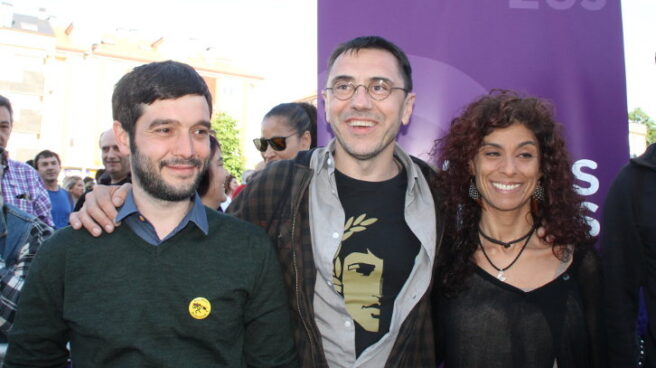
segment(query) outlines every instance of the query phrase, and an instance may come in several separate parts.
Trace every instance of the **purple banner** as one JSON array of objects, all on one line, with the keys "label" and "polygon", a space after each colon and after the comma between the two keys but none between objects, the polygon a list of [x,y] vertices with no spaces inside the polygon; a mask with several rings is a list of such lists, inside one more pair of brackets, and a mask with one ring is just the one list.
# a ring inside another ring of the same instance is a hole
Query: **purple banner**
[{"label": "purple banner", "polygon": [[[494,88],[511,89],[550,100],[556,108],[556,117],[565,127],[567,141],[574,163],[573,168],[581,193],[586,196],[586,204],[594,213],[593,232],[598,232],[601,205],[612,179],[628,159],[628,129],[620,1],[594,0],[494,0],[484,1],[462,0],[403,1],[393,0],[318,0],[319,68],[319,87],[324,88],[328,55],[339,43],[362,35],[380,35],[398,44],[408,55],[413,68],[413,78],[417,100],[411,123],[400,132],[398,142],[410,153],[427,160],[433,141],[443,135],[452,120],[468,102]],[[326,143],[332,135],[323,120],[319,130],[319,143]]]}]

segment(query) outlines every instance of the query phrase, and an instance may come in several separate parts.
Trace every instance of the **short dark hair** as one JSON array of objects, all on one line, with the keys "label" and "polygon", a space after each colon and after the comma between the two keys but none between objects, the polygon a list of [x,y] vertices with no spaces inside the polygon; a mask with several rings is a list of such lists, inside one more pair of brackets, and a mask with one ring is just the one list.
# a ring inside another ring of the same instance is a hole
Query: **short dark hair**
[{"label": "short dark hair", "polygon": [[99,168],[101,169],[96,170],[95,177],[95,181],[98,182],[99,182],[99,179],[105,174],[106,170],[103,168]]},{"label": "short dark hair", "polygon": [[412,70],[406,54],[395,44],[379,36],[361,36],[341,44],[333,51],[328,60],[328,73],[331,70],[334,63],[339,56],[348,52],[355,53],[363,49],[377,49],[389,52],[396,58],[404,80],[404,88],[409,92],[413,90],[412,74]]},{"label": "short dark hair", "polygon": [[61,165],[61,161],[59,155],[56,153],[52,151],[48,150],[43,150],[36,155],[34,159],[34,168],[38,170],[39,164],[39,160],[45,158],[55,157],[60,166]]},{"label": "short dark hair", "polygon": [[198,95],[206,98],[211,116],[212,110],[212,98],[206,83],[200,75],[189,65],[170,60],[161,62],[154,62],[136,67],[120,79],[116,85],[112,97],[112,107],[113,119],[120,122],[124,130],[128,132],[132,147],[134,139],[135,123],[143,113],[142,104],[148,105],[158,100],[174,99],[188,95]]},{"label": "short dark hair", "polygon": [[[199,196],[204,196],[208,192],[211,183],[214,179],[212,174],[208,167],[200,179],[197,189]],[[210,135],[209,139],[210,143],[210,153],[209,157],[211,161],[212,160],[217,151],[220,150],[221,146],[216,137]]]},{"label": "short dark hair", "polygon": [[310,148],[313,148],[317,146],[317,110],[315,106],[309,103],[284,103],[274,106],[264,117],[265,119],[275,116],[284,117],[287,121],[288,126],[293,129],[299,137],[307,131],[309,131],[311,135],[311,143]]},{"label": "short dark hair", "polygon": [[0,96],[0,107],[6,107],[9,113],[10,119],[10,123],[14,122],[13,121],[13,111],[10,100],[7,98],[1,95]]}]

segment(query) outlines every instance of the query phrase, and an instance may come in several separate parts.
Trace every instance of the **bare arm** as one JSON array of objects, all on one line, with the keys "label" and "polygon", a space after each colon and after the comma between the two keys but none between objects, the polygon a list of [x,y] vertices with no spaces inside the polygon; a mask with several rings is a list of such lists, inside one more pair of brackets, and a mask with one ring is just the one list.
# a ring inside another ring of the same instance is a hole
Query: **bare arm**
[{"label": "bare arm", "polygon": [[83,227],[95,237],[102,235],[102,228],[106,233],[111,233],[118,224],[113,222],[117,214],[117,208],[122,205],[131,189],[131,184],[127,183],[120,186],[116,186],[96,185],[92,191],[86,194],[86,199],[84,204],[80,211],[71,213],[69,217],[69,222],[74,229],[78,230]]}]

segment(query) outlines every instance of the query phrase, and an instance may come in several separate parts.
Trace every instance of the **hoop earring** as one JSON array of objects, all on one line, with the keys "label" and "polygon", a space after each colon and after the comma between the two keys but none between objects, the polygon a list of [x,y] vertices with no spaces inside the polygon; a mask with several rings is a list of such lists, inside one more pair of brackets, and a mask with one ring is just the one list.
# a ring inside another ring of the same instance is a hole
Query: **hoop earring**
[{"label": "hoop earring", "polygon": [[538,182],[538,183],[533,194],[533,198],[537,201],[541,202],[544,201],[545,197],[544,187],[543,187],[541,183]]},{"label": "hoop earring", "polygon": [[473,177],[470,181],[470,183],[468,193],[469,197],[475,200],[481,199],[480,198],[480,194],[476,186]]}]

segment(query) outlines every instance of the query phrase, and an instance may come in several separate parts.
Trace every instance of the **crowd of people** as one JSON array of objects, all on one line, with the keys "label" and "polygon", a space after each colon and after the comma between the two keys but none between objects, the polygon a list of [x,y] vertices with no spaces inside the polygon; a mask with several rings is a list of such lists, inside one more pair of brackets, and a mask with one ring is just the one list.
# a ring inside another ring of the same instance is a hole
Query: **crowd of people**
[{"label": "crowd of people", "polygon": [[4,217],[0,217],[2,261],[1,336],[9,341],[5,367],[64,366],[123,367],[129,366],[390,367],[619,367],[656,366],[655,324],[649,321],[642,353],[636,328],[640,289],[645,289],[648,316],[654,307],[654,245],[653,196],[656,147],[631,162],[621,173],[608,195],[599,254],[586,217],[589,213],[576,189],[562,128],[546,100],[507,90],[493,90],[470,103],[452,122],[448,133],[433,145],[429,164],[409,155],[394,141],[402,125],[409,124],[415,102],[410,61],[398,46],[379,36],[357,37],[338,46],[330,56],[322,99],[334,138],[323,147],[317,147],[317,109],[309,103],[283,103],[272,108],[262,119],[261,136],[253,140],[266,166],[239,181],[224,168],[220,142],[211,133],[212,98],[203,79],[188,65],[171,61],[150,63],[133,69],[117,83],[112,98],[113,126],[98,139],[105,171],[92,190],[80,176],[66,177],[60,187],[61,158],[47,149],[34,157],[34,167],[9,159],[5,148],[13,124],[10,100],[0,96],[0,136]]}]

